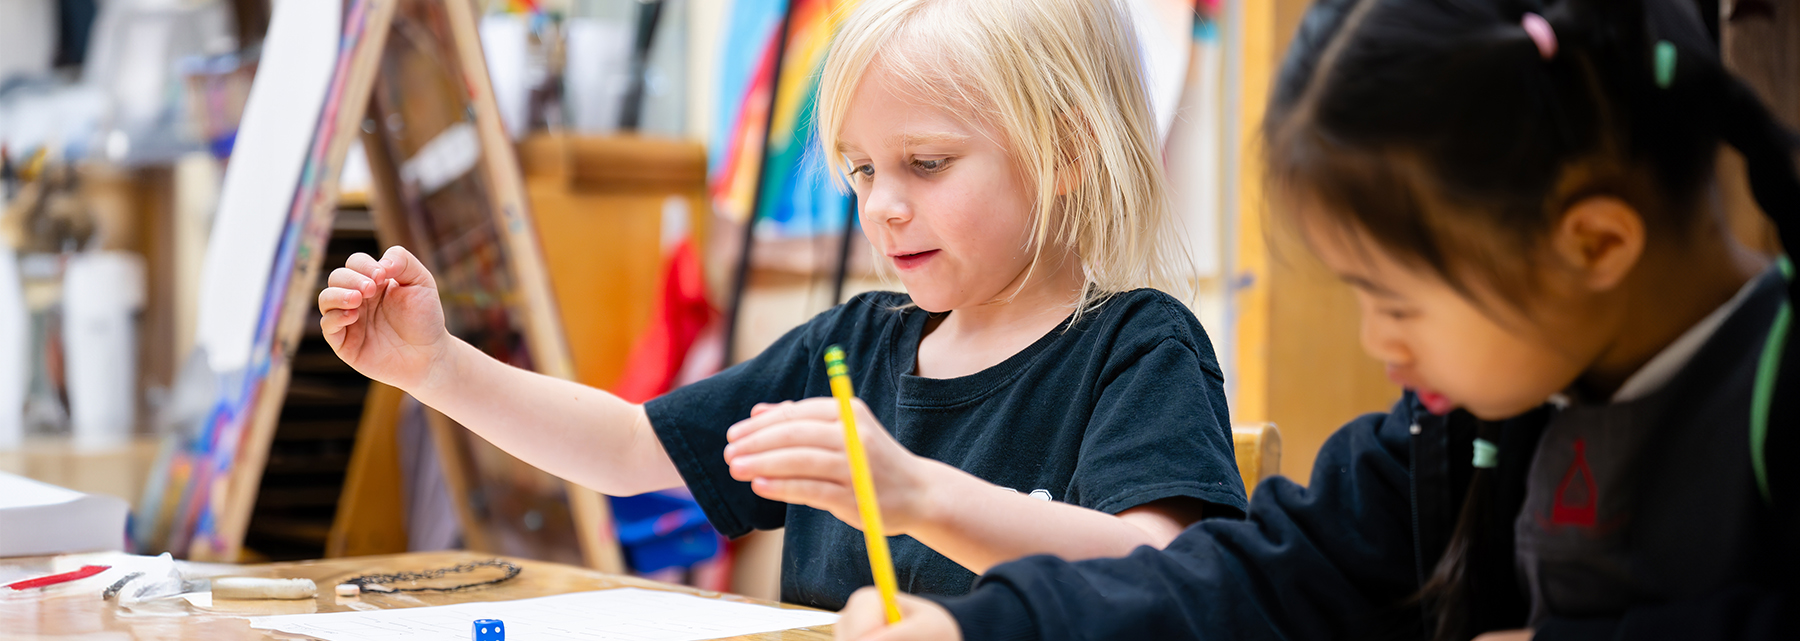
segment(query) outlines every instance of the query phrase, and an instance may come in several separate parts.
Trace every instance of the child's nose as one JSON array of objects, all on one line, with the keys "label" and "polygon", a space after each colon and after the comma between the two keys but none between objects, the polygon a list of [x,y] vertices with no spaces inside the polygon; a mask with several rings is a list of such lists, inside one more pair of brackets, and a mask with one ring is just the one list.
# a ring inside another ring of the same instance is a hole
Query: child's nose
[{"label": "child's nose", "polygon": [[1368,355],[1382,362],[1404,365],[1411,363],[1411,354],[1400,335],[1388,324],[1373,320],[1365,319],[1361,325],[1359,338],[1363,348]]},{"label": "child's nose", "polygon": [[897,187],[884,186],[880,181],[876,181],[864,194],[863,202],[859,203],[865,224],[875,224],[892,225],[903,224],[912,218],[910,207]]}]

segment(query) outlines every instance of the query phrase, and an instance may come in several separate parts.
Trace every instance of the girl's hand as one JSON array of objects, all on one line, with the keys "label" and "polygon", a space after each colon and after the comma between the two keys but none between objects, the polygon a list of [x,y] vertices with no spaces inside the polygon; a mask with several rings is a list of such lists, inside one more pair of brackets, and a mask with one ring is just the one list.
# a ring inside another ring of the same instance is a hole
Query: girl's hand
[{"label": "girl's hand", "polygon": [[841,618],[835,625],[835,640],[840,641],[960,641],[962,637],[959,626],[947,610],[932,601],[903,593],[896,594],[903,621],[891,627],[886,627],[885,610],[877,590],[872,587],[865,587],[855,592],[840,612]]},{"label": "girl's hand", "polygon": [[323,336],[342,360],[367,377],[410,391],[426,382],[435,365],[448,357],[453,339],[446,331],[443,312],[433,277],[411,253],[399,246],[390,248],[380,261],[360,252],[349,257],[345,267],[334,270],[328,277],[328,285],[318,296]]},{"label": "girl's hand", "polygon": [[1533,631],[1526,629],[1521,630],[1499,631],[1486,633],[1478,636],[1474,641],[1530,641],[1533,635]]},{"label": "girl's hand", "polygon": [[[768,499],[824,509],[851,526],[861,529],[836,399],[825,397],[772,405],[759,403],[752,411],[752,417],[729,428],[724,456],[734,479],[751,482],[753,491]],[[860,400],[853,400],[856,425],[866,452],[879,501],[884,528],[889,536],[904,534],[928,517],[933,473],[941,464],[912,454],[895,441]]]}]

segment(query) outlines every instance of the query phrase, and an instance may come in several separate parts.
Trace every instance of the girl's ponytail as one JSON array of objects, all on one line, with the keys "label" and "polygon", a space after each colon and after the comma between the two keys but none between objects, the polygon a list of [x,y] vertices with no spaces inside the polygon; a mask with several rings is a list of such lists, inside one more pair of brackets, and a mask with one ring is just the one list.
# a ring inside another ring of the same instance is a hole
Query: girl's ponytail
[{"label": "girl's ponytail", "polygon": [[1516,595],[1482,594],[1479,586],[1495,584],[1481,579],[1480,574],[1493,571],[1510,572],[1509,563],[1494,564],[1483,561],[1489,556],[1483,553],[1489,545],[1482,535],[1493,530],[1495,519],[1510,518],[1510,514],[1498,514],[1495,480],[1498,452],[1492,449],[1484,456],[1481,450],[1500,442],[1499,423],[1482,422],[1478,424],[1474,456],[1475,462],[1461,510],[1446,548],[1416,598],[1434,614],[1435,626],[1430,637],[1437,641],[1464,640],[1485,627],[1476,615],[1476,604],[1486,604],[1490,610],[1497,600],[1518,600]]}]

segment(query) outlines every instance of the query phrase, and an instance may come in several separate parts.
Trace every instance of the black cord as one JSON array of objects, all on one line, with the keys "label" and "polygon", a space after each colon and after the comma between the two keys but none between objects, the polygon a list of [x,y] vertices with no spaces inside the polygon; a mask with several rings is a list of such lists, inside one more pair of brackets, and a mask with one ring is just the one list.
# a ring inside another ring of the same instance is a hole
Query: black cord
[{"label": "black cord", "polygon": [[775,116],[781,80],[781,71],[787,49],[789,30],[793,7],[791,1],[784,12],[780,25],[771,75],[770,103],[767,110],[762,145],[758,152],[760,158],[756,180],[753,186],[750,211],[744,224],[737,270],[734,275],[729,308],[726,315],[723,342],[723,365],[733,365],[737,331],[752,258],[755,224],[761,212],[764,186],[768,171],[768,141]]},{"label": "black cord", "polygon": [[852,245],[852,241],[858,216],[858,203],[854,196],[850,196],[846,212],[834,277],[832,295],[832,305],[839,305],[844,302],[843,295],[844,288],[847,278],[848,266]]},{"label": "black cord", "polygon": [[643,103],[647,80],[648,64],[655,33],[664,5],[664,0],[639,0],[630,83],[622,107],[620,119],[620,130],[637,131],[641,124]]},{"label": "black cord", "polygon": [[[452,592],[501,583],[516,577],[521,571],[520,566],[498,559],[465,563],[450,567],[420,572],[402,572],[398,573],[362,575],[345,580],[340,583],[357,585],[362,591],[379,593],[432,591],[439,592]],[[503,576],[488,580],[442,587],[392,587],[396,583],[413,582],[441,578],[447,575],[471,572],[482,567],[502,568],[505,572]]]}]

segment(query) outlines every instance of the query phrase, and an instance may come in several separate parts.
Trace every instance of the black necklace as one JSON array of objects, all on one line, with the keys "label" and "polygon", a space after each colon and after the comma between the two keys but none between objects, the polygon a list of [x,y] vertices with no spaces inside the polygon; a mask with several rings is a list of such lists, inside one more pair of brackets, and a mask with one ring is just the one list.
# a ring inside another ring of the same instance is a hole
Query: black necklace
[{"label": "black necklace", "polygon": [[[362,575],[345,580],[340,583],[357,585],[362,591],[379,593],[432,591],[437,592],[452,592],[501,583],[517,576],[521,571],[520,566],[498,559],[459,564],[455,566],[420,572],[402,572],[398,573]],[[497,578],[476,582],[446,586],[389,587],[402,582],[415,582],[442,578],[447,575],[472,572],[483,567],[492,567],[504,569],[504,575]]]}]

